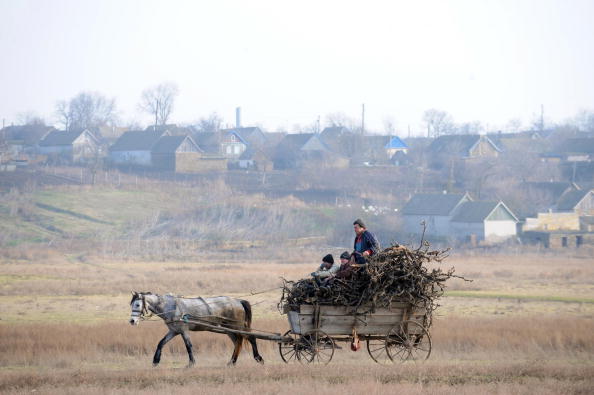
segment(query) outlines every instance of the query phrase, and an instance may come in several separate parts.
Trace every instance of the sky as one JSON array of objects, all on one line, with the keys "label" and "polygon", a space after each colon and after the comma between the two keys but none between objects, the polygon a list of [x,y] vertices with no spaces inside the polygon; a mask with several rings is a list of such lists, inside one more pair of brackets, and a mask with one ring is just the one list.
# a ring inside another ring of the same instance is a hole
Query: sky
[{"label": "sky", "polygon": [[163,82],[173,82],[180,88],[171,121],[180,124],[191,123],[216,111],[230,126],[235,123],[235,108],[241,106],[243,126],[259,125],[271,130],[297,131],[321,118],[322,127],[328,114],[340,112],[359,121],[364,102],[366,129],[382,133],[386,118],[395,123],[398,134],[422,134],[422,113],[430,107],[449,112],[456,122],[480,121],[491,128],[503,128],[513,118],[528,126],[544,107],[545,119],[561,122],[582,110],[594,110],[594,0],[402,1],[277,1],[23,0],[0,0],[0,118],[16,124],[21,114],[33,111],[53,123],[56,101],[70,98],[82,91],[94,91],[116,99],[122,123],[150,124],[150,118],[138,106],[142,91]]}]

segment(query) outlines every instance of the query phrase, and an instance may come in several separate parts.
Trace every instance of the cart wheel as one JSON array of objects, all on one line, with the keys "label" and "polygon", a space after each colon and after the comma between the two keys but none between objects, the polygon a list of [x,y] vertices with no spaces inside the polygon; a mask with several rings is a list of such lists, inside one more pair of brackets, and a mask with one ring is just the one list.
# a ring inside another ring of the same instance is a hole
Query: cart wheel
[{"label": "cart wheel", "polygon": [[385,346],[387,353],[392,360],[397,361],[424,361],[430,356],[431,350],[431,339],[429,334],[425,327],[414,321],[404,321],[392,328],[386,337]]},{"label": "cart wheel", "polygon": [[366,344],[367,342],[367,350],[371,358],[377,363],[383,365],[389,365],[394,363],[390,355],[388,354],[386,346],[386,338],[368,338]]},{"label": "cart wheel", "polygon": [[295,346],[297,358],[301,363],[306,364],[313,363],[326,365],[330,362],[334,354],[335,346],[333,339],[324,332],[320,330],[311,330],[300,337]]},{"label": "cart wheel", "polygon": [[286,363],[293,362],[297,360],[296,344],[297,340],[297,336],[291,333],[291,329],[283,334],[283,337],[290,337],[294,340],[290,342],[279,342],[278,344],[279,348],[279,352],[282,360]]}]

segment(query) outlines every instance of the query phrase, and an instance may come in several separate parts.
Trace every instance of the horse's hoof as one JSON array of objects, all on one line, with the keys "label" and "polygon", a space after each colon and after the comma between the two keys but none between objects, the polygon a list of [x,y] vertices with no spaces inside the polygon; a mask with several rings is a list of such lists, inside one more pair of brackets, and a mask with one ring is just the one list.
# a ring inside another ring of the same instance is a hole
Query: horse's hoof
[{"label": "horse's hoof", "polygon": [[193,361],[191,362],[189,362],[186,366],[186,368],[191,368],[195,366],[195,362]]},{"label": "horse's hoof", "polygon": [[227,363],[227,367],[235,367],[235,362],[231,361]]},{"label": "horse's hoof", "polygon": [[256,362],[262,365],[264,365],[264,361],[262,357],[257,357],[259,358],[255,358]]},{"label": "horse's hoof", "polygon": [[156,363],[153,363],[152,365],[154,368],[158,366],[160,364]]}]

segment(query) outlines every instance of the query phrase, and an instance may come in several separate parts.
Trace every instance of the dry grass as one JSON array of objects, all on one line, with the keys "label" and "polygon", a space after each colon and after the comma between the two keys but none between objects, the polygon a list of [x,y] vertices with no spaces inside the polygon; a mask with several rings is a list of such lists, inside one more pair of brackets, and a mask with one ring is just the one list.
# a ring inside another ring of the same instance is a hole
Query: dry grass
[{"label": "dry grass", "polygon": [[[283,333],[288,327],[285,317],[279,315],[274,307],[280,296],[275,292],[246,296],[250,291],[272,288],[278,285],[280,276],[295,280],[312,271],[323,251],[294,250],[286,261],[249,259],[245,254],[242,261],[235,256],[215,260],[206,256],[200,262],[177,261],[160,262],[107,260],[85,255],[63,255],[40,250],[5,256],[0,265],[0,393],[7,393],[152,393],[233,394],[388,393],[441,393],[445,394],[506,393],[591,393],[594,382],[594,303],[558,302],[554,297],[594,298],[594,270],[589,259],[548,256],[498,256],[470,257],[452,256],[447,263],[456,267],[458,273],[476,280],[470,283],[455,280],[449,288],[459,296],[444,297],[431,331],[434,346],[430,360],[424,365],[403,364],[388,368],[376,366],[364,350],[352,354],[346,347],[337,351],[331,364],[323,369],[282,364],[275,343],[260,341],[259,345],[266,362],[264,367],[257,365],[247,350],[243,352],[236,368],[224,367],[231,354],[231,343],[226,336],[207,333],[191,333],[196,350],[197,367],[186,369],[187,357],[182,340],[174,339],[164,350],[161,366],[153,369],[150,364],[157,343],[167,330],[161,321],[142,322],[139,328],[128,325],[130,290],[146,290],[193,295],[227,294],[247,297],[254,305],[254,328]],[[517,300],[503,297],[511,294],[519,296]],[[539,295],[549,299],[534,300]],[[489,295],[480,299],[478,293]]]},{"label": "dry grass", "polygon": [[[152,369],[150,363],[156,344],[166,330],[162,323],[144,322],[137,329],[122,322],[87,325],[0,325],[0,367],[0,391],[4,393],[38,391],[53,393],[61,392],[120,393],[180,391],[184,393],[257,393],[303,393],[314,388],[322,393],[357,392],[366,388],[373,393],[398,390],[407,393],[441,392],[500,392],[527,393],[535,385],[547,393],[567,392],[583,393],[594,384],[594,321],[571,317],[530,319],[515,317],[499,319],[451,317],[436,322],[432,329],[434,351],[428,363],[420,365],[404,364],[386,368],[375,366],[363,349],[356,353],[345,350],[337,350],[331,366],[314,369],[281,363],[273,342],[260,342],[260,349],[266,361],[266,367],[261,367],[252,360],[247,350],[243,352],[237,368],[229,369],[224,367],[231,353],[231,343],[225,336],[206,333],[193,333],[192,338],[196,347],[197,367],[183,369],[187,358],[181,339],[175,339],[165,349],[161,367]],[[286,329],[286,322],[276,319],[257,321],[260,329],[280,331]]]}]

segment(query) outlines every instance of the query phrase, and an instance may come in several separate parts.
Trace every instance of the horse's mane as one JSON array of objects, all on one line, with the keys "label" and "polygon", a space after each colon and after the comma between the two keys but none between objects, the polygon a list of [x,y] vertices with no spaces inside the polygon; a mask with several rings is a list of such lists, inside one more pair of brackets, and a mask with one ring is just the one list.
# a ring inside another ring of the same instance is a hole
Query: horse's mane
[{"label": "horse's mane", "polygon": [[134,292],[130,303],[131,304],[136,300],[140,298],[140,295],[152,295],[152,292]]}]

